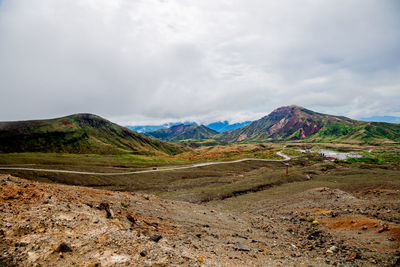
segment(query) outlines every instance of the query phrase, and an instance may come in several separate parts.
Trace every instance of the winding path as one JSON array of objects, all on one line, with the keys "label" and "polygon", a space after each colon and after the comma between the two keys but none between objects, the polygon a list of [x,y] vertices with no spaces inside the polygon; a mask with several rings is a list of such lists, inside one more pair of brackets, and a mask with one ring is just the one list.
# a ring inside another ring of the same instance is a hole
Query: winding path
[{"label": "winding path", "polygon": [[251,158],[247,158],[236,160],[231,161],[215,162],[207,162],[184,166],[167,168],[142,170],[137,171],[114,173],[104,173],[92,172],[72,171],[66,170],[44,169],[29,168],[15,167],[0,167],[1,170],[15,170],[36,171],[46,172],[61,173],[77,174],[88,175],[109,176],[122,175],[126,175],[142,173],[146,173],[177,170],[185,169],[194,168],[213,165],[226,164],[237,163],[247,161],[253,161],[276,162],[281,162],[288,161],[292,158],[288,156],[279,151],[279,152],[275,153],[285,159],[267,159]]}]

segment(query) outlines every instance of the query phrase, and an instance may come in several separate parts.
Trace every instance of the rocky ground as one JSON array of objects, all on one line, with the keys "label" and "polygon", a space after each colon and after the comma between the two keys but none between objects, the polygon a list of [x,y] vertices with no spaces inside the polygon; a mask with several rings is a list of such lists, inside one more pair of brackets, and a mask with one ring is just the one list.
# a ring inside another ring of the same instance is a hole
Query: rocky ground
[{"label": "rocky ground", "polygon": [[213,207],[161,199],[150,195],[100,190],[82,187],[38,183],[6,175],[0,175],[0,265],[11,266],[183,266],[368,266],[395,266],[400,264],[400,191],[371,189],[356,195],[327,188],[317,188],[287,198],[256,203],[245,213],[226,212]]},{"label": "rocky ground", "polygon": [[[358,266],[362,265],[391,266],[400,266],[400,230],[399,226],[400,218],[400,190],[367,190],[356,196],[337,189],[333,190],[325,187],[312,189],[285,199],[257,203],[250,213],[259,215],[253,227],[265,228],[271,238],[278,238],[292,243],[287,246],[287,251],[290,255],[300,257],[307,255],[311,257],[325,255],[325,264],[340,266],[353,265]],[[282,229],[286,229],[287,233],[282,233]]]}]

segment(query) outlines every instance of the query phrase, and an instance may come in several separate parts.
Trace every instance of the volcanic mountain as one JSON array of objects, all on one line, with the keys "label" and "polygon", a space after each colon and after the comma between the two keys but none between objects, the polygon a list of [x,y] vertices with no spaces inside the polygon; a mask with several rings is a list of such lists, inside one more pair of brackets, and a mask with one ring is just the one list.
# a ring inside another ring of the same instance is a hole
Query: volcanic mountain
[{"label": "volcanic mountain", "polygon": [[175,145],[160,141],[143,135],[118,125],[98,116],[91,114],[77,114],[60,118],[45,120],[20,121],[12,122],[0,122],[0,152],[53,152],[70,153],[119,154],[125,153],[144,154],[175,154],[181,152],[181,148]]},{"label": "volcanic mountain", "polygon": [[340,116],[336,116],[318,113],[298,106],[293,105],[278,108],[266,116],[242,128],[223,133],[217,136],[217,139],[229,142],[252,141],[273,141],[296,140],[306,139],[310,141],[320,142],[341,141],[371,141],[376,140],[385,141],[396,141],[400,140],[400,124],[395,124],[379,122],[367,122],[354,120]]},{"label": "volcanic mountain", "polygon": [[166,141],[174,141],[190,139],[206,139],[213,138],[218,132],[207,127],[203,125],[199,126],[195,124],[189,125],[180,124],[180,125],[173,126],[167,129],[162,129],[152,132],[146,133],[147,135]]}]

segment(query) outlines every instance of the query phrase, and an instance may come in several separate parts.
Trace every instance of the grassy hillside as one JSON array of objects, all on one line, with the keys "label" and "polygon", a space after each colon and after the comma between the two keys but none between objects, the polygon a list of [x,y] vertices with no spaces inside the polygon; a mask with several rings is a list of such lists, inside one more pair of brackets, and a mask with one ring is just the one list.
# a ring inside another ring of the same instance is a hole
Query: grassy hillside
[{"label": "grassy hillside", "polygon": [[0,152],[46,152],[79,153],[108,154],[118,154],[127,153],[152,155],[153,154],[175,154],[182,151],[178,146],[159,141],[145,136],[118,125],[98,116],[90,114],[77,114],[69,116],[55,119],[9,122],[0,122]]},{"label": "grassy hillside", "polygon": [[179,125],[173,126],[167,129],[162,129],[152,132],[147,133],[148,135],[164,141],[174,141],[190,139],[209,139],[218,134],[218,132],[207,127],[203,125],[198,126],[194,124],[190,125],[179,124]]},{"label": "grassy hillside", "polygon": [[298,140],[304,140],[316,142],[330,142],[334,141],[347,142],[371,142],[394,141],[400,141],[400,124],[393,124],[381,122],[366,122],[353,120],[342,116],[336,116],[318,113],[298,106],[279,107],[267,116],[251,123],[250,125],[218,135],[217,139],[227,142],[254,141],[275,141]]},{"label": "grassy hillside", "polygon": [[339,123],[329,124],[314,136],[310,138],[310,141],[326,142],[333,141],[350,141],[373,142],[396,141],[400,141],[400,124],[395,124],[380,122],[366,122],[354,121],[354,124],[341,124]]}]

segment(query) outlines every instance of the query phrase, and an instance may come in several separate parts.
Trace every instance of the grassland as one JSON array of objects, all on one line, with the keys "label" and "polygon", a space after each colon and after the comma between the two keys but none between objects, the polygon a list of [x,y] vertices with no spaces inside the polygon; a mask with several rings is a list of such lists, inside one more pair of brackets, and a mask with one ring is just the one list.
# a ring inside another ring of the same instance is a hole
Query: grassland
[{"label": "grassland", "polygon": [[[123,154],[117,155],[70,154],[40,153],[0,153],[0,165],[41,168],[101,172],[120,172],[147,169],[155,167],[187,165],[195,162],[220,161],[252,157],[278,159],[276,152],[282,150],[285,154],[297,157],[290,161],[289,175],[285,175],[285,165],[281,162],[271,162],[249,161],[231,164],[207,166],[190,169],[119,176],[104,176],[41,172],[37,171],[20,171],[0,170],[0,173],[10,173],[16,176],[49,183],[62,183],[74,185],[81,185],[105,189],[150,193],[165,198],[220,206],[227,209],[244,209],[253,203],[262,200],[292,194],[316,187],[327,186],[355,193],[366,188],[400,188],[400,146],[382,146],[378,147],[335,144],[318,144],[289,143],[285,144],[257,144],[201,146],[196,149],[174,156],[152,156]],[[344,151],[355,151],[366,156],[361,159],[352,159],[336,162],[326,162],[323,157],[317,154],[301,154],[297,149],[306,147],[314,149],[327,148]],[[308,166],[304,166],[306,156],[308,160]]]},{"label": "grassland", "polygon": [[[277,147],[271,149],[267,152],[263,152],[263,146],[245,145],[240,146],[218,147],[210,147],[204,151],[203,148],[191,151],[174,156],[161,155],[157,156],[133,155],[129,154],[115,155],[81,154],[34,153],[4,153],[0,154],[0,165],[5,166],[9,166],[64,170],[95,172],[125,172],[147,169],[156,167],[188,165],[196,162],[215,161],[222,161],[246,157],[265,156],[264,158],[269,155],[273,158],[277,158],[273,151],[278,151]],[[35,171],[20,171],[0,170],[3,173],[11,173],[20,177],[46,182],[51,182],[100,187],[106,187],[110,189],[134,191],[151,191],[160,188],[166,187],[172,179],[180,180],[189,177],[203,177],[207,176],[214,177],[223,175],[231,169],[242,170],[241,164],[234,164],[224,167],[216,167],[200,168],[170,172],[129,175],[125,176],[103,176],[57,173],[50,173]],[[248,168],[259,168],[256,162],[253,167],[252,165]]]}]

